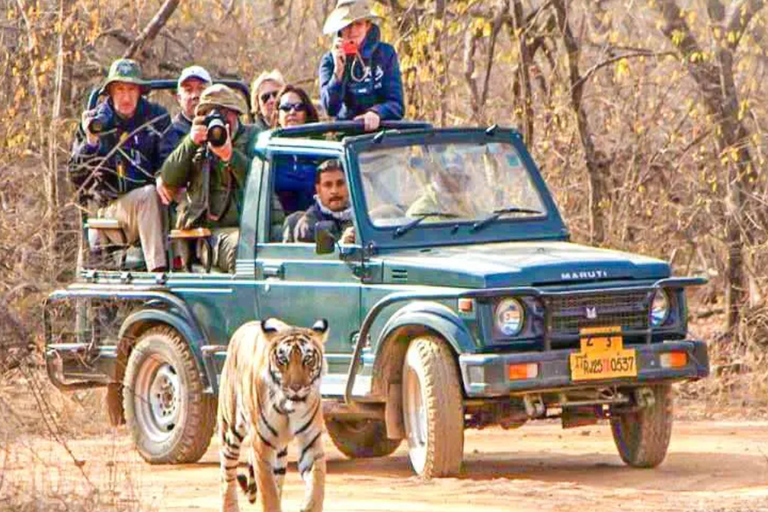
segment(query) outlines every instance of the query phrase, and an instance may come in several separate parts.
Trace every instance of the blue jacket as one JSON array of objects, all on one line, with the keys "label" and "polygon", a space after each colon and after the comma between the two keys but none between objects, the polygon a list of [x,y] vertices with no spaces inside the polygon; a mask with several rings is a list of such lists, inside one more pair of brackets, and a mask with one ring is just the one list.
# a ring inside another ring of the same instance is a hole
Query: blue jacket
[{"label": "blue jacket", "polygon": [[[402,82],[397,54],[392,46],[380,41],[379,26],[372,25],[360,49],[363,64],[356,60],[351,71],[347,69],[341,82],[334,76],[334,60],[332,52],[327,52],[322,58],[319,73],[322,105],[328,115],[339,120],[349,120],[370,110],[377,112],[382,120],[398,120],[404,117],[404,103]],[[350,75],[364,78],[358,82],[354,81]]]},{"label": "blue jacket", "polygon": [[70,180],[78,187],[83,187],[84,196],[91,196],[101,205],[105,205],[110,201],[135,189],[154,183],[154,175],[161,168],[160,141],[170,124],[169,114],[164,107],[151,103],[141,96],[135,115],[127,120],[113,114],[114,128],[102,134],[97,145],[89,146],[82,129],[78,131],[68,166]]},{"label": "blue jacket", "polygon": [[160,142],[160,156],[161,164],[176,148],[185,136],[189,134],[191,130],[192,122],[185,117],[180,111],[173,119],[172,123],[165,133]]}]

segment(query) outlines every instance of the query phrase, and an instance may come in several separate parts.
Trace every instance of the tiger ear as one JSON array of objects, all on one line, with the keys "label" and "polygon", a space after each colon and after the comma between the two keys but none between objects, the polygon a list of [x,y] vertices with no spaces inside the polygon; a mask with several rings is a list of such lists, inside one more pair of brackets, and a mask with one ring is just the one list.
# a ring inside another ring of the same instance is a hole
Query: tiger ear
[{"label": "tiger ear", "polygon": [[320,339],[324,344],[328,335],[328,320],[324,319],[319,319],[313,324],[312,329],[314,332],[320,335]]},{"label": "tiger ear", "polygon": [[280,321],[274,318],[270,317],[261,321],[261,328],[263,332],[268,334],[272,334],[276,333],[279,329],[277,324]]},{"label": "tiger ear", "polygon": [[326,332],[328,328],[328,322],[326,319],[322,318],[320,319],[319,319],[313,324],[312,329],[316,332],[322,334]]},{"label": "tiger ear", "polygon": [[276,318],[271,317],[261,321],[261,329],[266,340],[270,340],[281,331],[291,328],[282,321]]}]

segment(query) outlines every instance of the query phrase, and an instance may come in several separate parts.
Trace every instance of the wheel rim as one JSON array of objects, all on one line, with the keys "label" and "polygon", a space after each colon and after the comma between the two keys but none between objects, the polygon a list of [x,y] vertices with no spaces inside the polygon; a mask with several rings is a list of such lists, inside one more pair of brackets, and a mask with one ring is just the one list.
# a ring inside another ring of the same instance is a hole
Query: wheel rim
[{"label": "wheel rim", "polygon": [[405,379],[404,414],[406,434],[409,447],[409,457],[416,472],[421,475],[426,464],[428,434],[426,408],[424,404],[420,379],[416,371],[409,365],[405,373]]},{"label": "wheel rim", "polygon": [[183,405],[180,379],[174,367],[166,362],[149,359],[142,366],[137,376],[134,392],[136,419],[140,429],[152,442],[162,443],[171,437],[180,417]]}]

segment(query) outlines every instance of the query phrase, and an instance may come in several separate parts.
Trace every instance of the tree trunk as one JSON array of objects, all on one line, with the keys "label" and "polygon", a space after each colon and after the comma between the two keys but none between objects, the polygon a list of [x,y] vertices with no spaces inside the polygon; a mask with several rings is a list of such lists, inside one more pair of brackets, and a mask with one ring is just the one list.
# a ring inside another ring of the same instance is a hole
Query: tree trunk
[{"label": "tree trunk", "polygon": [[584,84],[579,69],[579,59],[580,51],[579,44],[572,32],[569,24],[567,8],[564,0],[553,0],[552,4],[555,10],[559,29],[561,33],[567,56],[569,71],[569,81],[571,88],[571,106],[577,118],[577,125],[587,169],[589,187],[590,239],[591,243],[600,244],[605,240],[605,220],[604,209],[609,198],[607,180],[607,160],[600,157],[595,147],[592,134],[587,116],[582,104],[582,97]]},{"label": "tree trunk", "polygon": [[717,124],[716,143],[721,162],[725,162],[726,187],[725,208],[725,241],[728,248],[725,289],[726,311],[726,329],[731,330],[739,323],[741,307],[745,304],[747,295],[746,278],[746,267],[744,259],[745,243],[750,241],[752,228],[749,224],[748,205],[745,200],[754,172],[752,156],[748,148],[749,132],[739,118],[739,100],[733,74],[733,53],[752,18],[764,5],[763,0],[739,0],[733,3],[727,13],[720,0],[707,0],[707,8],[715,41],[715,61],[692,58],[703,53],[677,3],[671,0],[656,4],[665,20],[661,30],[676,47],[681,58],[686,62],[688,71],[699,87],[705,105]]}]

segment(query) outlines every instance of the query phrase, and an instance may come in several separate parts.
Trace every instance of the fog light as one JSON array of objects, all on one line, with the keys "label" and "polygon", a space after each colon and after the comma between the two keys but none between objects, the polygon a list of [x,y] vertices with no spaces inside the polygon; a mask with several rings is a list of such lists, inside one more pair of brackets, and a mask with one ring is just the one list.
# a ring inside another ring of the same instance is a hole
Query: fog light
[{"label": "fog light", "polygon": [[687,357],[687,353],[683,352],[669,352],[667,353],[662,353],[660,356],[660,363],[663,368],[678,368],[686,366],[688,361]]},{"label": "fog light", "polygon": [[538,365],[535,363],[530,363],[528,364],[517,364],[509,365],[508,370],[508,376],[510,380],[519,380],[532,379],[538,377]]}]

